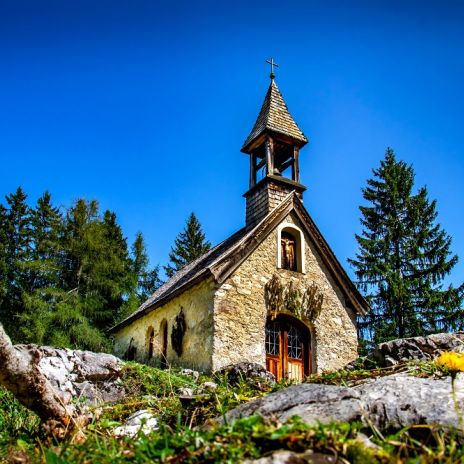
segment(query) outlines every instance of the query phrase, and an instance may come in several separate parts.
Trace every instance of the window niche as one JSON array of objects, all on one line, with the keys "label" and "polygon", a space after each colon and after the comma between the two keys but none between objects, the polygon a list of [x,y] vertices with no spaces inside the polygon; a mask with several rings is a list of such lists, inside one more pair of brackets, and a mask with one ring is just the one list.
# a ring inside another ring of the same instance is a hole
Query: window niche
[{"label": "window niche", "polygon": [[168,326],[167,322],[164,318],[160,325],[161,347],[161,358],[160,362],[161,368],[166,368],[168,365],[167,359],[168,337]]},{"label": "window niche", "polygon": [[277,240],[277,267],[283,269],[303,273],[305,272],[304,240],[303,234],[301,230],[293,224],[286,223],[280,225],[278,229]]},{"label": "window niche", "polygon": [[147,334],[147,339],[148,351],[147,355],[149,361],[152,359],[154,355],[155,339],[155,335],[154,328],[150,326],[148,329]]}]

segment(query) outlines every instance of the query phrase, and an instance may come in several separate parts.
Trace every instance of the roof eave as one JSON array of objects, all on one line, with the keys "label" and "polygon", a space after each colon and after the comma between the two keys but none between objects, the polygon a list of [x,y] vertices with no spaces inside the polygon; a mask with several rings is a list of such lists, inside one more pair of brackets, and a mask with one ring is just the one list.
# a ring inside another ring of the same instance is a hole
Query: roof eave
[{"label": "roof eave", "polygon": [[176,288],[171,292],[163,296],[139,312],[135,313],[124,320],[120,323],[114,326],[108,330],[108,333],[113,333],[129,325],[136,320],[162,306],[180,294],[196,285],[211,276],[215,277],[214,276],[209,268],[205,268],[202,272],[193,279],[188,281]]},{"label": "roof eave", "polygon": [[303,133],[303,138],[300,139],[289,135],[285,133],[268,128],[266,128],[250,140],[247,139],[244,144],[240,150],[242,153],[249,154],[255,149],[261,145],[267,135],[273,136],[277,139],[296,146],[301,149],[304,146],[309,142],[307,138]]}]

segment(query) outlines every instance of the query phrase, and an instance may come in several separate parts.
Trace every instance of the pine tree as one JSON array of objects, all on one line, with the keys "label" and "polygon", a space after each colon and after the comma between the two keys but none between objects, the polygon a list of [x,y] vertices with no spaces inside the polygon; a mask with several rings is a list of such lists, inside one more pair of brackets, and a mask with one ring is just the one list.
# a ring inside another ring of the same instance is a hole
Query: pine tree
[{"label": "pine tree", "polygon": [[450,253],[451,239],[437,222],[436,201],[429,201],[427,189],[423,186],[413,195],[414,179],[414,169],[402,161],[397,161],[392,149],[388,148],[379,168],[373,170],[374,178],[367,180],[367,187],[363,189],[363,197],[370,205],[361,207],[363,232],[355,237],[360,248],[355,258],[348,260],[355,269],[359,287],[366,295],[373,311],[359,321],[360,335],[368,341],[376,343],[391,339],[459,329],[463,329],[463,312],[460,308],[463,300],[464,286],[443,288],[442,280],[450,273],[458,258]]},{"label": "pine tree", "polygon": [[66,224],[66,259],[67,273],[66,280],[69,291],[75,292],[79,295],[85,315],[93,327],[103,331],[113,324],[131,288],[130,279],[130,259],[127,247],[127,242],[113,212],[106,211],[101,219],[97,202],[80,199],[68,210]]},{"label": "pine tree", "polygon": [[62,281],[63,270],[61,266],[63,251],[62,243],[63,233],[63,218],[58,208],[53,206],[51,202],[51,196],[47,191],[37,201],[36,208],[31,210],[31,247],[30,260],[22,264],[28,272],[28,285],[22,292],[23,309],[19,315],[18,326],[19,337],[22,342],[39,343],[50,343],[49,337],[60,328],[52,323],[52,317],[55,311],[56,304],[63,292],[60,288]]},{"label": "pine tree", "polygon": [[143,236],[140,232],[138,232],[132,247],[132,271],[135,278],[136,288],[136,293],[141,304],[144,301],[158,289],[161,284],[161,281],[159,277],[159,267],[155,266],[152,270],[148,268],[149,261],[145,243]]},{"label": "pine tree", "polygon": [[31,261],[29,265],[31,272],[31,284],[34,289],[38,288],[53,287],[58,287],[62,272],[60,266],[63,252],[62,243],[64,228],[63,218],[58,208],[52,205],[50,193],[47,191],[38,199],[36,207],[32,211],[31,223],[32,227],[31,236],[32,242]]},{"label": "pine tree", "polygon": [[202,230],[202,228],[194,213],[191,213],[186,222],[186,227],[176,238],[169,254],[170,262],[164,269],[168,277],[172,277],[176,272],[211,249],[211,245],[210,242],[205,240],[205,235]]},{"label": "pine tree", "polygon": [[19,186],[15,193],[6,196],[8,208],[4,218],[5,259],[6,265],[6,293],[1,306],[0,317],[13,339],[16,339],[17,329],[17,318],[23,311],[22,293],[30,287],[30,277],[27,265],[31,258],[31,214],[30,209],[26,202],[27,196]]},{"label": "pine tree", "polygon": [[91,243],[92,230],[98,218],[98,205],[97,201],[93,200],[89,202],[83,199],[78,199],[67,211],[65,220],[64,261],[63,265],[64,269],[64,281],[63,288],[70,292],[77,292],[84,293],[83,287],[85,287],[85,273],[89,258],[89,247]]}]

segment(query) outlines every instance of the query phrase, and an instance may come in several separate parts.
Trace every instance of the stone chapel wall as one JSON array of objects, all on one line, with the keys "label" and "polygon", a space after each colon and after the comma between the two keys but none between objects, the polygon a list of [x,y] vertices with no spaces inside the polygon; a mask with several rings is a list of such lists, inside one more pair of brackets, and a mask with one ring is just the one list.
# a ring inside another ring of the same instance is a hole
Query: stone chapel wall
[{"label": "stone chapel wall", "polygon": [[[225,282],[215,293],[213,370],[219,369],[227,364],[245,361],[252,361],[265,365],[265,325],[267,313],[264,297],[264,286],[276,272],[285,283],[294,278],[305,285],[315,283],[324,296],[323,310],[310,327],[312,338],[313,364],[318,372],[338,369],[357,357],[357,335],[353,312],[345,307],[344,297],[305,233],[305,274],[285,270],[277,268],[277,230],[274,230]],[[291,213],[283,222],[294,223],[302,229]]]},{"label": "stone chapel wall", "polygon": [[[132,340],[132,346],[136,347],[136,360],[159,366],[161,362],[161,346],[162,340],[161,327],[162,321],[166,320],[168,328],[167,360],[169,364],[196,369],[206,372],[211,371],[212,366],[211,362],[213,329],[213,300],[215,287],[212,279],[207,279],[178,296],[167,303],[133,322],[129,325],[119,330],[115,337],[115,355],[123,356]],[[182,357],[178,356],[171,344],[171,335],[175,320],[182,307],[187,327],[184,335]],[[153,358],[148,360],[148,353],[149,331],[152,326],[154,330],[154,343]]]}]

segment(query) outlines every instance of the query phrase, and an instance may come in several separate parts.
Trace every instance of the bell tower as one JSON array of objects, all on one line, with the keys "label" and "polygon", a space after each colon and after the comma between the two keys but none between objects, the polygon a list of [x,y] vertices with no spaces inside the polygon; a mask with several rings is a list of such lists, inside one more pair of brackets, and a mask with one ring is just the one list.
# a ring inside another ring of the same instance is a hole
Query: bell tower
[{"label": "bell tower", "polygon": [[271,72],[270,76],[271,81],[262,106],[254,126],[240,151],[250,156],[249,190],[243,195],[246,199],[246,227],[252,227],[262,219],[282,201],[285,196],[294,190],[302,199],[302,194],[307,188],[300,184],[299,161],[299,150],[309,142],[290,114],[286,104],[275,82],[274,66],[278,66],[271,60]]}]

